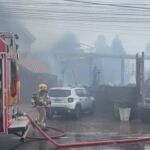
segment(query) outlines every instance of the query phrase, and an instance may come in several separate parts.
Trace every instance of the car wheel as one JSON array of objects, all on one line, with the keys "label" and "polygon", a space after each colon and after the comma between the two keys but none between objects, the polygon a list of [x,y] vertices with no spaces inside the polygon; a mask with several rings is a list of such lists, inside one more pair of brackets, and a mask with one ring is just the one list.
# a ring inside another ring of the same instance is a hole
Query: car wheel
[{"label": "car wheel", "polygon": [[74,115],[76,119],[80,119],[81,117],[81,107],[78,105],[77,105],[74,112]]}]

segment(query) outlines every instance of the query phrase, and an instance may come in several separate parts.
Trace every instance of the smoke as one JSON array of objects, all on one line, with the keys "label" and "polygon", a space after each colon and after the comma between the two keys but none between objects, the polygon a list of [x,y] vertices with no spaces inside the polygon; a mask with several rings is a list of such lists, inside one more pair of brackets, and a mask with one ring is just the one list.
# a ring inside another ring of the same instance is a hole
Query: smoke
[{"label": "smoke", "polygon": [[[98,85],[103,84],[111,83],[114,84],[120,84],[121,82],[121,60],[117,60],[109,58],[102,59],[98,58],[94,58],[92,59],[86,56],[85,50],[81,48],[80,42],[76,36],[76,35],[70,32],[65,32],[67,33],[62,34],[54,43],[49,45],[49,46],[38,52],[33,52],[32,55],[33,56],[37,59],[42,60],[43,64],[47,65],[51,74],[54,74],[58,76],[58,80],[65,85],[84,85],[88,86],[92,84],[94,79],[95,74],[94,69],[95,65],[97,68],[97,81]],[[117,35],[112,41],[112,43],[109,47],[107,44],[104,36],[98,36],[95,43],[95,48],[94,48],[96,53],[104,54],[108,54],[119,55],[126,54],[126,50],[125,50],[121,41]],[[130,77],[130,73],[128,71],[128,61],[126,61],[125,64],[125,77],[125,82],[128,83]],[[82,55],[83,57],[80,56]]]}]

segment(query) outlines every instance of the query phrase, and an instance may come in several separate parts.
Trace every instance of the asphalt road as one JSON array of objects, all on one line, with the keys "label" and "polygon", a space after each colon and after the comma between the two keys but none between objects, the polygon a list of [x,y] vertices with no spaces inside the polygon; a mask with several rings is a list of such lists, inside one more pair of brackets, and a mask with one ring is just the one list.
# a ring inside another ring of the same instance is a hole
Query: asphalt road
[{"label": "asphalt road", "polygon": [[[91,141],[95,140],[112,139],[119,139],[132,137],[143,136],[150,136],[150,124],[144,124],[139,121],[135,121],[125,122],[116,121],[114,118],[106,116],[106,115],[98,113],[94,114],[96,115],[91,116],[85,115],[79,120],[75,120],[71,118],[66,118],[58,116],[57,116],[51,120],[48,121],[48,125],[51,126],[58,128],[65,131],[67,135],[57,140],[61,143],[69,143],[79,141]],[[46,141],[37,141],[27,140],[23,143],[19,141],[19,140],[16,136],[12,135],[7,136],[2,134],[0,134],[0,150],[55,150],[56,148],[50,143]],[[128,144],[120,145],[98,146],[93,147],[75,148],[70,148],[67,150],[79,150],[77,149],[86,150],[149,150],[150,148],[150,142],[145,142],[147,143],[142,143]],[[30,136],[32,136],[36,137],[36,136],[40,137],[40,136],[37,132],[32,129],[31,128]],[[55,133],[51,130],[49,130],[49,134],[51,134],[55,135],[57,133]],[[64,150],[66,149],[62,149],[60,150]]]}]

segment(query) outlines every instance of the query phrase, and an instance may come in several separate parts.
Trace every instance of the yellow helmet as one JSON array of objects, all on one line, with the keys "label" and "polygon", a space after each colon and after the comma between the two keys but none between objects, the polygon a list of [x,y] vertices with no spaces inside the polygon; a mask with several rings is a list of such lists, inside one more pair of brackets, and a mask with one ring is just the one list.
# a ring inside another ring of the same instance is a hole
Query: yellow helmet
[{"label": "yellow helmet", "polygon": [[47,90],[47,85],[44,83],[40,83],[38,86],[39,91],[43,90]]}]

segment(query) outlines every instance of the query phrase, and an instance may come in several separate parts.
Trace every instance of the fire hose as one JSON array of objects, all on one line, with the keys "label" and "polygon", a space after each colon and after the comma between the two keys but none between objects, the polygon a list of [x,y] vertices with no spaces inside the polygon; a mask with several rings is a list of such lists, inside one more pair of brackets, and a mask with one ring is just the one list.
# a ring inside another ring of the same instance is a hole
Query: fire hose
[{"label": "fire hose", "polygon": [[44,138],[53,144],[57,147],[60,148],[70,148],[81,147],[92,146],[105,145],[120,144],[126,144],[138,142],[143,142],[150,141],[150,137],[144,137],[130,138],[126,139],[110,140],[101,140],[97,141],[83,142],[69,143],[61,144],[63,143],[58,143],[58,141],[56,140],[41,128],[41,127],[31,116],[27,114],[26,117],[27,115],[27,117],[30,121],[43,136]]},{"label": "fire hose", "polygon": [[[55,131],[59,133],[58,135],[52,136],[50,137],[53,139],[58,139],[65,136],[66,135],[64,131],[61,130],[50,126],[46,126],[47,129],[50,129]],[[26,136],[26,139],[35,140],[48,140],[46,138],[36,137],[30,136]],[[19,136],[17,137],[22,137],[22,135],[16,132],[15,135]]]}]

